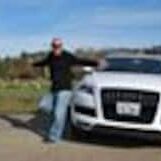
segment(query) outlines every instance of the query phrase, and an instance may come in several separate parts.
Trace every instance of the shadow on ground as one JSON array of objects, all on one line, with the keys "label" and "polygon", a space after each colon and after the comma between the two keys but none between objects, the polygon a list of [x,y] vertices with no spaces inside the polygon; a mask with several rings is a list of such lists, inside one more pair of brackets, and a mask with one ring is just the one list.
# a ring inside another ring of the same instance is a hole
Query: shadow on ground
[{"label": "shadow on ground", "polygon": [[[75,140],[71,139],[71,137],[65,137],[65,140],[73,142],[77,142],[85,144],[90,144],[102,146],[107,146],[125,148],[133,148],[152,147],[156,148],[157,147],[161,147],[161,144],[137,137],[134,138],[122,135],[117,134],[109,135],[97,135],[92,134],[90,135],[89,135],[85,138],[83,138]],[[36,116],[24,122],[22,118],[17,118],[7,115],[0,115],[0,119],[1,119],[8,122],[15,128],[28,130],[43,138],[42,139],[42,141],[45,136],[44,129],[47,129],[48,121],[46,117],[42,117],[42,116],[43,115],[38,113],[34,115]]]},{"label": "shadow on ground", "polygon": [[8,122],[9,123],[15,128],[19,129],[23,129],[28,130],[35,134],[41,136],[39,137],[43,137],[45,136],[44,129],[47,129],[48,122],[46,121],[48,121],[46,117],[41,117],[43,116],[39,113],[37,113],[32,117],[26,119],[25,117],[27,116],[23,116],[19,117],[19,116],[16,117],[8,115],[0,115],[0,119],[1,119]]}]

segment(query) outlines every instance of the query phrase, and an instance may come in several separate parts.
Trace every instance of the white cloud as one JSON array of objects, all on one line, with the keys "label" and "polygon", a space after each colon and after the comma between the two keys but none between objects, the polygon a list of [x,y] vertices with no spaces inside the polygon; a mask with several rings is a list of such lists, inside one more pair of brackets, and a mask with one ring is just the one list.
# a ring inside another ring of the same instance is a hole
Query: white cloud
[{"label": "white cloud", "polygon": [[[49,43],[53,36],[61,36],[66,41],[67,47],[71,48],[75,48],[81,46],[91,46],[100,47],[108,45],[126,46],[145,46],[152,45],[159,42],[161,39],[158,39],[160,31],[158,33],[154,31],[154,27],[161,27],[161,10],[152,10],[136,9],[138,10],[130,9],[124,9],[104,7],[97,7],[91,11],[87,10],[79,11],[75,10],[70,12],[69,16],[65,15],[64,19],[60,20],[58,24],[53,24],[52,29],[45,34],[33,35],[32,36],[24,35],[18,36],[16,37],[12,35],[8,36],[1,36],[0,41],[0,53],[4,53],[5,55],[10,53],[17,54],[24,50],[32,51],[49,48]],[[24,5],[35,5],[44,4],[43,0],[31,2],[24,1]],[[145,28],[149,28],[152,32],[147,32]],[[12,0],[12,3],[17,2],[21,0]],[[138,32],[136,32],[136,28],[142,29]],[[58,0],[52,0],[61,4]],[[127,27],[129,29],[126,31]],[[149,37],[146,36],[149,34]],[[51,0],[47,0],[48,2]]]},{"label": "white cloud", "polygon": [[143,31],[143,33],[148,30],[160,30],[161,24],[161,11],[159,10],[145,10],[137,9],[139,10],[129,9],[123,10],[123,9],[103,7],[98,7],[91,11],[78,12],[72,13],[65,20],[54,26],[53,30],[54,32],[63,33],[69,35],[79,35],[80,37],[88,35],[90,37],[94,37],[99,39],[100,36],[104,37],[107,33],[111,32],[115,36],[119,34],[120,36],[121,31],[125,31],[130,30],[129,33],[130,36],[130,31],[141,30]]},{"label": "white cloud", "polygon": [[93,16],[92,21],[94,24],[99,25],[104,25],[116,27],[124,27],[128,26],[135,27],[143,26],[144,27],[153,26],[157,26],[157,25],[161,26],[161,11],[159,10],[126,10],[118,10],[120,9],[110,10],[106,9],[99,13],[96,12]]},{"label": "white cloud", "polygon": [[[53,33],[46,35],[42,35],[24,36],[19,36],[15,37],[9,36],[5,37],[5,36],[0,38],[0,56],[4,57],[9,56],[14,56],[19,55],[22,51],[31,52],[37,51],[46,50],[50,49],[50,45],[51,41],[53,38]],[[55,37],[58,37],[57,36],[63,39],[65,46],[65,48],[72,50],[73,50],[79,46],[81,45],[80,41],[73,35],[70,36],[65,34],[66,35],[60,34],[54,34]],[[81,40],[80,38],[79,40]]]},{"label": "white cloud", "polygon": [[26,51],[30,51],[30,52],[43,49],[46,49],[48,46],[49,37],[47,36],[43,36],[43,35],[41,36],[25,37],[21,36],[23,37],[1,37],[0,42],[0,47],[1,45],[0,50],[1,56],[5,56],[12,55],[10,54],[17,55],[21,53],[19,52]]}]

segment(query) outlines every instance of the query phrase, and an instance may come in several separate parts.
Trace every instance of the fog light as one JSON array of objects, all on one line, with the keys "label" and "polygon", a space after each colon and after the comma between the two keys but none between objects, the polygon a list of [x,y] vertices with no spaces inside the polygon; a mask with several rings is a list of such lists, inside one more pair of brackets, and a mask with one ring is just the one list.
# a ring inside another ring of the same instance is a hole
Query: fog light
[{"label": "fog light", "polygon": [[81,106],[76,106],[75,108],[75,112],[79,113],[83,115],[86,115],[94,117],[96,116],[96,112],[95,109],[90,108]]}]

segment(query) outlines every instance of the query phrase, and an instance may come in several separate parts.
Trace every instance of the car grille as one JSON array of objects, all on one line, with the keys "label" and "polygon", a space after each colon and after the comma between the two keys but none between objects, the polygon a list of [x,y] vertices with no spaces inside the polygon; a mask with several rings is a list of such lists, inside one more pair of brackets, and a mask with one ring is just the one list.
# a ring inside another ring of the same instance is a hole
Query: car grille
[{"label": "car grille", "polygon": [[[104,89],[101,91],[102,105],[104,118],[110,120],[127,122],[142,123],[152,123],[153,120],[157,109],[157,106],[159,102],[159,93],[145,91],[135,90],[114,89]],[[118,101],[121,102],[129,102],[140,103],[141,105],[141,111],[140,116],[129,116],[121,115],[117,114],[116,109],[116,104]]]}]

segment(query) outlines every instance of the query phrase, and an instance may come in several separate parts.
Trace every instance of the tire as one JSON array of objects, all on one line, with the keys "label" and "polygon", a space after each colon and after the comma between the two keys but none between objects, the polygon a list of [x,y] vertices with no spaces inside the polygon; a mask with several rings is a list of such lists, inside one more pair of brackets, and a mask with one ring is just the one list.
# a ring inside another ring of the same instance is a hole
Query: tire
[{"label": "tire", "polygon": [[79,137],[80,133],[78,129],[76,129],[71,123],[69,135],[70,140],[78,140],[80,136]]},{"label": "tire", "polygon": [[77,138],[79,135],[79,133],[77,129],[72,125],[71,121],[72,120],[68,118],[68,122],[65,129],[64,134],[64,138],[67,140],[77,140]]},{"label": "tire", "polygon": [[77,128],[72,125],[70,127],[70,135],[69,136],[70,140],[77,141],[88,141],[90,137],[90,133]]},{"label": "tire", "polygon": [[90,135],[90,133],[82,130],[78,128],[77,128],[72,124],[71,117],[70,108],[69,106],[67,121],[66,129],[64,133],[64,137],[66,140],[77,141],[83,141],[89,139]]}]

